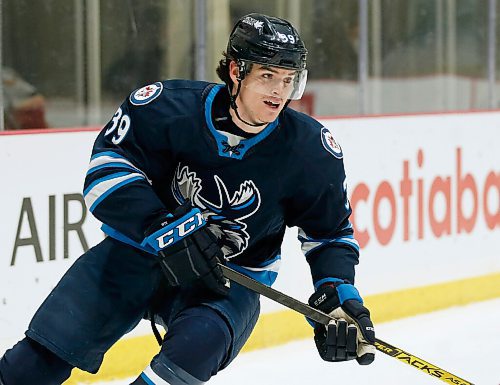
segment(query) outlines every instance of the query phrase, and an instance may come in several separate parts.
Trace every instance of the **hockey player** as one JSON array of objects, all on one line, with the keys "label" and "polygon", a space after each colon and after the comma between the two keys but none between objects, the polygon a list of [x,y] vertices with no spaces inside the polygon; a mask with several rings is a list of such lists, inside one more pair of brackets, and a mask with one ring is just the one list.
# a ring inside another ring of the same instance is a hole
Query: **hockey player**
[{"label": "hockey player", "polygon": [[297,226],[316,292],[310,298],[309,304],[334,315],[338,321],[327,326],[314,325],[315,341],[322,359],[329,361],[357,360],[361,364],[370,364],[374,358],[374,331],[370,316],[353,284],[359,249],[349,219],[351,211],[347,197],[342,151],[329,131],[314,119],[287,107],[290,100],[300,98],[306,82],[306,49],[296,30],[285,20],[252,13],[239,20],[231,33],[226,51],[217,71],[225,85],[196,81],[172,80],[155,83],[133,92],[103,129],[95,142],[83,192],[89,209],[102,222],[107,238],[81,256],[66,273],[33,317],[24,339],[5,353],[0,363],[0,378],[4,385],[60,384],[69,377],[74,366],[92,373],[98,372],[105,352],[146,315],[168,328],[160,351],[133,384],[200,384],[207,381],[234,359],[250,335],[259,315],[258,294],[224,279],[218,261],[267,284],[272,284],[276,277],[280,260],[280,248],[286,227]]}]

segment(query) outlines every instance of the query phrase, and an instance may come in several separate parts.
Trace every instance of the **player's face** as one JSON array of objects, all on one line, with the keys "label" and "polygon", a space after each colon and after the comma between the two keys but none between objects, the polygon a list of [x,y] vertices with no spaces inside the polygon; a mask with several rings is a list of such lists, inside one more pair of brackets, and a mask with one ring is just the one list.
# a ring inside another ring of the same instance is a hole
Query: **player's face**
[{"label": "player's face", "polygon": [[[293,83],[296,75],[296,71],[288,69],[267,66],[258,64],[254,64],[249,74],[247,74],[241,84],[240,92],[236,102],[238,106],[238,112],[243,119],[252,123],[267,123],[275,120],[284,107],[293,90]],[[239,73],[237,67],[233,61],[233,65],[231,75]],[[237,84],[236,76],[233,81]]]}]

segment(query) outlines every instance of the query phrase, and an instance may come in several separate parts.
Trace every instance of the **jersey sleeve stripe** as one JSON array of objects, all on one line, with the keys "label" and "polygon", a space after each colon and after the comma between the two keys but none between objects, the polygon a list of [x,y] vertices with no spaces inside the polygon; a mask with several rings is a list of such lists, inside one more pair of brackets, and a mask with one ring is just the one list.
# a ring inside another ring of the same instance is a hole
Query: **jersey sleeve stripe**
[{"label": "jersey sleeve stripe", "polygon": [[100,169],[109,167],[110,168],[114,168],[118,167],[125,168],[125,166],[138,172],[144,175],[147,180],[151,183],[145,172],[144,172],[133,164],[132,162],[120,155],[116,153],[109,151],[104,151],[106,152],[99,153],[92,156],[89,165],[88,175]]},{"label": "jersey sleeve stripe", "polygon": [[145,179],[143,175],[138,173],[120,172],[122,173],[116,173],[99,179],[90,185],[84,192],[85,201],[91,213],[99,203],[115,190],[125,185],[140,179]]},{"label": "jersey sleeve stripe", "polygon": [[84,189],[83,193],[84,197],[88,194],[90,190],[91,190],[97,185],[107,180],[116,178],[127,175],[129,175],[132,173],[125,171],[121,171],[123,172],[118,172],[111,174],[105,176],[94,181],[88,186]]},{"label": "jersey sleeve stripe", "polygon": [[347,225],[342,228],[341,231],[351,229],[353,229],[352,223],[349,220],[347,224]]},{"label": "jersey sleeve stripe", "polygon": [[335,238],[328,241],[318,242],[312,242],[308,241],[306,242],[302,242],[302,246],[301,249],[305,256],[308,256],[312,252],[319,248],[327,245],[332,244],[338,243],[347,245],[359,252],[359,245],[357,241],[353,239],[343,238]]},{"label": "jersey sleeve stripe", "polygon": [[116,162],[109,162],[111,163],[102,164],[98,166],[89,169],[87,173],[87,175],[89,175],[96,171],[106,168],[120,168],[127,169],[133,171],[139,171],[139,170],[127,164]]},{"label": "jersey sleeve stripe", "polygon": [[352,234],[348,234],[337,237],[330,239],[315,239],[307,236],[303,230],[299,228],[298,238],[302,245],[302,250],[305,256],[308,256],[310,253],[319,248],[331,244],[338,243],[347,245],[359,252],[359,245]]},{"label": "jersey sleeve stripe", "polygon": [[339,236],[334,238],[315,238],[308,236],[302,228],[299,228],[298,235],[298,239],[302,242],[319,242],[323,243],[325,242],[329,242],[333,239],[342,238],[346,238],[350,239],[355,240],[354,235],[353,237],[352,231],[346,232],[345,234],[341,234],[343,231],[352,229],[352,226],[347,228],[347,226],[343,228],[336,234],[339,234]]},{"label": "jersey sleeve stripe", "polygon": [[102,151],[104,152],[99,152],[95,154],[91,157],[91,161],[99,157],[106,156],[114,158],[120,158],[125,159],[123,156],[115,152],[111,151]]}]

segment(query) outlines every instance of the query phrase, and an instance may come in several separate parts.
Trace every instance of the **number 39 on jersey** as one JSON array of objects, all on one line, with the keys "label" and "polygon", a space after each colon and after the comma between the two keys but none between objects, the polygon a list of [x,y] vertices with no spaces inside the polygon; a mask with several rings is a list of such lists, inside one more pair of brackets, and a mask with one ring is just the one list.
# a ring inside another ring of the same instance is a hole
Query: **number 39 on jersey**
[{"label": "number 39 on jersey", "polygon": [[127,114],[123,114],[122,108],[120,107],[113,116],[111,121],[111,125],[105,132],[104,137],[114,133],[114,135],[111,139],[112,143],[116,145],[122,142],[127,134],[131,124],[130,118]]}]

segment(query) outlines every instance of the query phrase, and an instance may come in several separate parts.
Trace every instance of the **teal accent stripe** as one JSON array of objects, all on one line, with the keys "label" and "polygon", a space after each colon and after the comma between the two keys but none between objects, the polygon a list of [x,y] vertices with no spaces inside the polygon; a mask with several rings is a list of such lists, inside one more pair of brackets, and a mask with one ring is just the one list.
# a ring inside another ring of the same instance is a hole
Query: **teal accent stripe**
[{"label": "teal accent stripe", "polygon": [[224,135],[217,131],[213,123],[211,115],[213,102],[217,94],[225,85],[217,84],[210,91],[205,102],[205,118],[208,128],[215,139],[218,147],[218,152],[219,156],[241,160],[249,149],[256,145],[266,138],[279,124],[279,118],[267,125],[266,128],[253,137],[239,142],[244,146],[238,150],[239,154],[224,152],[224,146],[221,142],[228,142],[228,138]]}]

